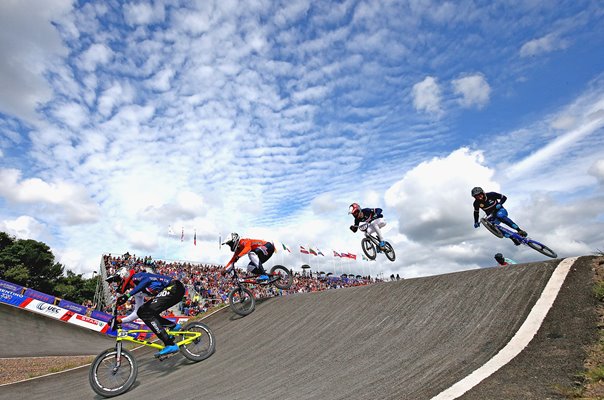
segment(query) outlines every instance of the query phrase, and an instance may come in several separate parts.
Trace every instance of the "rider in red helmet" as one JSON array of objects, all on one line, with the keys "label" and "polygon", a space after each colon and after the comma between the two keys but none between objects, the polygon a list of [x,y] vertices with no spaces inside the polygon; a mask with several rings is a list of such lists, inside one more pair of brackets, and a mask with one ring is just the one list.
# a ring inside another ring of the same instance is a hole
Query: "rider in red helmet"
[{"label": "rider in red helmet", "polygon": [[370,233],[375,233],[379,240],[379,245],[382,250],[384,248],[385,244],[380,228],[384,227],[386,223],[383,219],[382,208],[361,208],[359,204],[355,202],[349,206],[349,214],[352,214],[354,218],[354,224],[349,227],[354,232],[358,230],[359,223],[364,222],[368,223],[367,231]]}]

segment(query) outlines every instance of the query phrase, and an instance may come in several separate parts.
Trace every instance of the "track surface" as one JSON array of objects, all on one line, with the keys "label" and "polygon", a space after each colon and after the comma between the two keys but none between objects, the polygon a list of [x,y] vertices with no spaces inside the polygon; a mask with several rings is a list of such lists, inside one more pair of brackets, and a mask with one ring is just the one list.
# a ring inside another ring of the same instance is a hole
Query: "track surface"
[{"label": "track surface", "polygon": [[[214,331],[217,342],[216,353],[207,360],[193,365],[179,355],[162,362],[155,361],[149,351],[138,352],[139,370],[137,384],[120,399],[315,399],[430,399],[481,366],[506,344],[522,323],[540,294],[559,260],[504,268],[481,269],[430,277],[272,299],[259,304],[255,312],[243,319],[226,308],[204,320]],[[0,398],[60,399],[81,399],[98,398],[88,385],[88,367],[78,370],[0,388]]]},{"label": "track surface", "polygon": [[95,355],[106,348],[112,345],[113,341],[105,335],[69,324],[25,310],[8,305],[0,303],[0,337],[2,341],[0,348],[0,358],[11,357],[80,355]]}]

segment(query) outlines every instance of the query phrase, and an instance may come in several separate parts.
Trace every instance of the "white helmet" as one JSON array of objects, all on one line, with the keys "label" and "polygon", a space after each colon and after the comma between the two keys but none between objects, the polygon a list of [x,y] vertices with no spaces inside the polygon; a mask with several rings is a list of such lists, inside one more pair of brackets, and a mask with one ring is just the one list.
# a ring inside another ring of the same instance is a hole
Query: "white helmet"
[{"label": "white helmet", "polygon": [[125,280],[130,277],[131,273],[131,271],[126,267],[121,267],[112,275],[107,278],[106,281],[110,283],[113,282],[118,282],[121,284]]},{"label": "white helmet", "polygon": [[238,246],[240,238],[238,234],[236,233],[231,233],[228,237],[226,241],[221,244],[223,245],[227,244],[233,252],[235,251]]}]

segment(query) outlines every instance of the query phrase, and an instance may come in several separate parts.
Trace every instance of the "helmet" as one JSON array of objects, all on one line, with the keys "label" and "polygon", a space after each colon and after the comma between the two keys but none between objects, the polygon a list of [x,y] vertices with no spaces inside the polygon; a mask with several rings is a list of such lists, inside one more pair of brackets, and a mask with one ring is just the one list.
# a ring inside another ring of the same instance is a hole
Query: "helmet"
[{"label": "helmet", "polygon": [[506,260],[504,260],[504,256],[500,253],[496,253],[494,257],[496,261],[500,262],[498,263],[502,263]]},{"label": "helmet", "polygon": [[359,214],[361,211],[361,209],[358,203],[352,203],[349,207],[349,211],[348,213],[353,215],[356,218]]},{"label": "helmet", "polygon": [[233,252],[235,251],[238,246],[240,238],[238,234],[236,233],[231,233],[228,237],[226,241],[221,244],[223,245],[227,244]]},{"label": "helmet", "polygon": [[480,194],[484,194],[484,192],[482,188],[480,187],[475,187],[471,190],[471,194],[473,198],[474,197]]},{"label": "helmet", "polygon": [[118,283],[118,290],[122,293],[124,292],[129,281],[132,276],[135,272],[134,270],[130,270],[126,267],[120,267],[116,272],[116,273],[108,277],[105,281],[109,283],[116,282]]}]

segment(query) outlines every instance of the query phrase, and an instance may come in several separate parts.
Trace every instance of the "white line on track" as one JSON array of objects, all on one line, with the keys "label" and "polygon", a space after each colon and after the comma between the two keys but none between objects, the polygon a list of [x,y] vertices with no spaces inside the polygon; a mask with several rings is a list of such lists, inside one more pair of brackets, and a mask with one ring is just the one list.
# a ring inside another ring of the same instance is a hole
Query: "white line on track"
[{"label": "white line on track", "polygon": [[452,386],[431,399],[432,400],[453,400],[458,398],[505,365],[515,357],[526,347],[536,334],[540,327],[548,312],[552,306],[563,283],[571,267],[578,257],[573,257],[562,260],[558,265],[552,274],[540,297],[535,304],[523,324],[509,342],[494,356],[485,364]]}]

